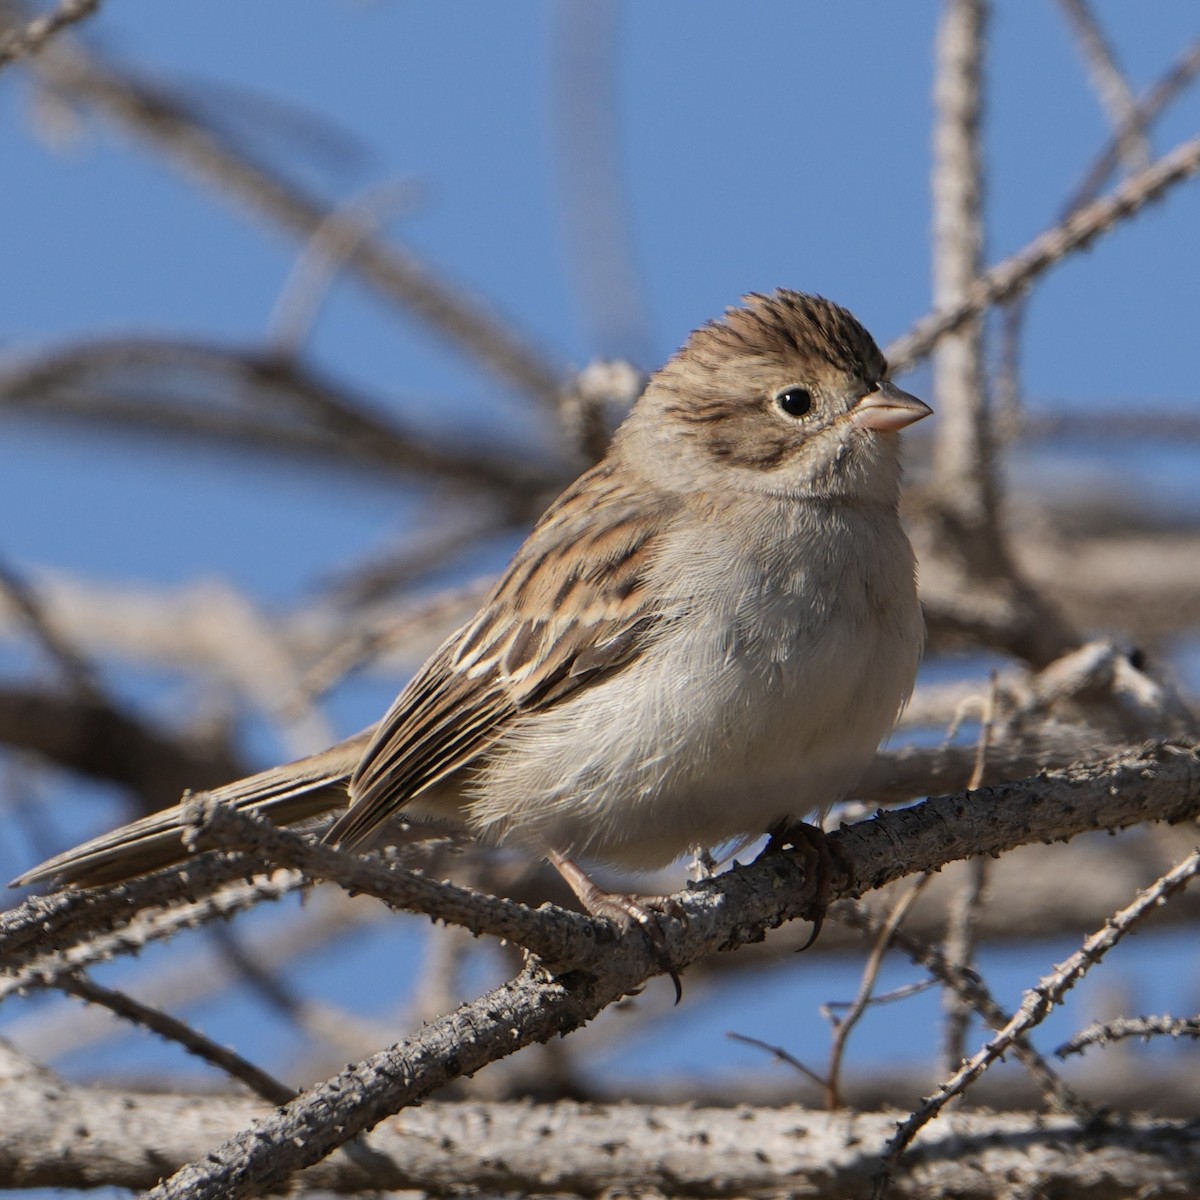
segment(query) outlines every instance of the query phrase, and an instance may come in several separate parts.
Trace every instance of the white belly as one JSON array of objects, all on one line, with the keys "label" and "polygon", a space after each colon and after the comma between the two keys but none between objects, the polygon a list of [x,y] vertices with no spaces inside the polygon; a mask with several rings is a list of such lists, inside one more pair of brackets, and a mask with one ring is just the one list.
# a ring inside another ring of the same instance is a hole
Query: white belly
[{"label": "white belly", "polygon": [[[687,614],[671,622],[659,642],[614,676],[520,722],[484,760],[469,786],[468,821],[484,838],[639,868],[663,866],[694,845],[712,846],[743,835],[758,835],[780,818],[798,818],[834,803],[857,781],[911,691],[923,635],[910,553],[898,524],[888,530],[851,512],[822,532],[821,546],[799,541],[794,562],[764,561],[745,546],[714,546],[662,566]],[[882,561],[893,565],[883,576],[868,567]]]}]

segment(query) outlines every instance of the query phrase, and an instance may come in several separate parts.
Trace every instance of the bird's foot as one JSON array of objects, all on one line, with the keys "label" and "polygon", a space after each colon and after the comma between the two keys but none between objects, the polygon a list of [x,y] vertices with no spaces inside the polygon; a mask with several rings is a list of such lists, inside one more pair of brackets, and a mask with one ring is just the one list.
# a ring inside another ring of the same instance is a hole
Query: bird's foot
[{"label": "bird's foot", "polygon": [[773,828],[763,854],[778,852],[800,852],[811,861],[815,875],[814,895],[806,916],[813,924],[813,930],[804,944],[797,948],[798,952],[809,949],[816,941],[822,929],[830,901],[834,873],[840,866],[834,851],[830,845],[826,831],[819,826],[805,822],[798,822],[791,825]]},{"label": "bird's foot", "polygon": [[547,857],[591,915],[611,921],[624,931],[639,926],[649,941],[661,968],[671,978],[675,991],[675,1005],[681,1001],[682,988],[678,970],[670,958],[662,923],[662,917],[686,921],[686,914],[677,901],[669,896],[654,895],[648,896],[609,892],[599,887],[574,860],[551,851]]}]

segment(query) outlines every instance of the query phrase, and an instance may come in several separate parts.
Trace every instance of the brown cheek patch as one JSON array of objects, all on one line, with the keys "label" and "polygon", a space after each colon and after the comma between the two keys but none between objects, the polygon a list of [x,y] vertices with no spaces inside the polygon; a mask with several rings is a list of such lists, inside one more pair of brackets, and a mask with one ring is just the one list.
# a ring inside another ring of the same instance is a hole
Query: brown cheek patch
[{"label": "brown cheek patch", "polygon": [[753,439],[713,438],[708,443],[708,449],[713,458],[729,465],[746,468],[768,470],[779,466],[800,446],[785,433],[770,434],[764,431],[756,431]]}]

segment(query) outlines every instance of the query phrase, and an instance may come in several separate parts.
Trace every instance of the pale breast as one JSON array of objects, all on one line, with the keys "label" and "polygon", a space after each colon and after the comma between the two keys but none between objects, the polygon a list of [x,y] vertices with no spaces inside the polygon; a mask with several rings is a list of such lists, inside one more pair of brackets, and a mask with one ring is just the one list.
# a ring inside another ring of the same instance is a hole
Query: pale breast
[{"label": "pale breast", "polygon": [[469,821],[483,837],[638,867],[662,866],[695,844],[707,845],[762,832],[779,817],[797,818],[835,802],[856,782],[910,692],[923,638],[911,549],[894,515],[871,509],[759,505],[740,523],[724,521],[705,538],[673,543],[657,562],[655,584],[670,600],[673,615],[649,649],[615,676],[517,724],[484,760],[470,785]]}]

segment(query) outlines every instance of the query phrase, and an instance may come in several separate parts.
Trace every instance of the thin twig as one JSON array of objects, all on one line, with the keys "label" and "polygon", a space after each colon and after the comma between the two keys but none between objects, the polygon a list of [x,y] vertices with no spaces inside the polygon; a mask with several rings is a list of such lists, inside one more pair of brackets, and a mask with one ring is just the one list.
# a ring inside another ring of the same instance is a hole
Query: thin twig
[{"label": "thin twig", "polygon": [[1056,1048],[1054,1052],[1057,1057],[1064,1059],[1072,1055],[1081,1054],[1088,1046],[1101,1045],[1137,1036],[1148,1042],[1153,1037],[1165,1036],[1175,1039],[1182,1037],[1200,1039],[1200,1017],[1177,1018],[1163,1015],[1132,1018],[1121,1018],[1106,1022],[1098,1022],[1089,1026]]},{"label": "thin twig", "polygon": [[22,28],[0,37],[0,68],[15,60],[34,54],[42,48],[48,40],[61,30],[82,20],[94,13],[99,8],[99,0],[62,0],[58,8],[31,21]]},{"label": "thin twig", "polygon": [[[1133,106],[1114,133],[1108,144],[1096,157],[1063,208],[1059,219],[1063,221],[1094,200],[1122,157],[1131,137],[1148,150],[1147,132],[1152,122],[1188,85],[1200,71],[1200,41],[1195,41],[1164,74]],[[1003,318],[999,335],[1000,343],[994,389],[995,428],[998,444],[1008,444],[1020,434],[1028,435],[1027,425],[1022,422],[1020,365],[1021,343],[1029,294],[1023,289],[1003,305]],[[1109,429],[1107,424],[1093,419],[1089,427]],[[1139,414],[1141,428],[1146,426],[1145,414]]]},{"label": "thin twig", "polygon": [[858,992],[844,1016],[835,1019],[826,1085],[826,1107],[832,1111],[844,1106],[840,1092],[841,1069],[849,1036],[872,1002],[872,994],[885,956],[897,931],[913,905],[933,876],[925,873],[915,881],[895,904],[879,931],[865,964]]},{"label": "thin twig", "polygon": [[302,248],[280,293],[268,323],[267,341],[278,355],[285,357],[297,356],[311,333],[321,304],[338,273],[352,254],[368,239],[375,237],[382,221],[396,209],[411,206],[418,189],[412,180],[387,180],[372,186],[331,212],[317,227]]},{"label": "thin twig", "polygon": [[10,565],[0,559],[0,591],[25,622],[36,640],[58,668],[65,681],[80,699],[96,703],[107,703],[93,667],[79,651],[64,638],[45,611],[33,587]]},{"label": "thin twig", "polygon": [[[988,860],[980,855],[966,863],[966,877],[956,894],[947,916],[947,929],[943,948],[947,960],[963,971],[973,967],[975,935],[988,878]],[[943,1047],[943,1061],[947,1071],[955,1070],[965,1056],[966,1038],[973,1008],[955,988],[947,988],[944,995],[945,1021]],[[998,682],[997,672],[992,670],[977,742],[976,759],[968,789],[973,790],[981,785],[985,774],[996,709]]]},{"label": "thin twig", "polygon": [[[947,959],[969,970],[972,966],[975,932],[988,880],[988,859],[978,857],[968,861],[965,867],[965,877],[947,916],[947,931],[944,944]],[[947,1071],[955,1070],[964,1058],[972,1010],[955,989],[946,989],[944,1001],[945,1017],[942,1058]]]},{"label": "thin twig", "polygon": [[[983,980],[975,971],[951,962],[937,947],[902,930],[893,933],[892,945],[929,972],[930,976],[944,987],[954,991],[990,1028],[1001,1029],[1010,1021],[1011,1015],[996,1002]],[[1039,1091],[1054,1110],[1073,1113],[1085,1119],[1094,1110],[1075,1094],[1025,1037],[1015,1039],[1012,1049],[1014,1055],[1026,1069]],[[885,921],[860,903],[847,901],[834,906],[830,915],[836,920],[877,937]]]},{"label": "thin twig", "polygon": [[781,1047],[748,1035],[730,1031],[725,1036],[731,1040],[755,1047],[768,1053],[777,1060],[791,1067],[820,1088],[825,1093],[829,1093],[829,1081],[809,1068],[788,1051]]},{"label": "thin twig", "polygon": [[243,1083],[255,1094],[275,1105],[283,1105],[294,1099],[297,1093],[235,1052],[218,1044],[185,1023],[122,992],[99,985],[82,973],[74,973],[61,979],[57,984],[62,990],[88,1002],[100,1005],[125,1020],[148,1029]]},{"label": "thin twig", "polygon": [[[938,985],[936,980],[930,978],[912,982],[872,996],[871,1002],[872,1008],[900,1002],[929,990]],[[854,1001],[826,1001],[821,1006],[822,1012],[850,1008]],[[895,936],[892,945],[896,945]]]},{"label": "thin twig", "polygon": [[[1200,40],[1196,40],[1183,52],[1161,77],[1143,94],[1130,117],[1132,127],[1145,131],[1161,113],[1200,73]],[[1123,130],[1117,130],[1107,145],[1095,159],[1064,209],[1064,217],[1094,200],[1120,160]]]},{"label": "thin twig", "polygon": [[904,1151],[921,1128],[937,1116],[951,1099],[961,1094],[1014,1044],[1017,1038],[1041,1024],[1069,990],[1121,940],[1152,912],[1189,883],[1200,871],[1200,851],[1195,851],[1148,888],[1141,891],[1135,901],[1106,922],[1104,926],[1086,939],[1080,949],[1024,995],[1020,1007],[1009,1022],[931,1096],[900,1125],[882,1160],[872,1193],[873,1200],[884,1200],[890,1175]]},{"label": "thin twig", "polygon": [[1200,172],[1200,135],[1184,142],[1102,198],[1084,207],[1065,221],[1045,231],[1021,250],[987,271],[971,285],[960,302],[948,308],[930,313],[887,347],[886,354],[895,371],[908,370],[925,357],[943,336],[963,326],[988,308],[1015,295],[1051,267],[1132,216],[1175,185]]},{"label": "thin twig", "polygon": [[1097,93],[1115,129],[1119,154],[1130,171],[1142,169],[1150,163],[1150,147],[1141,126],[1133,93],[1094,14],[1084,0],[1058,0],[1074,32]]}]

